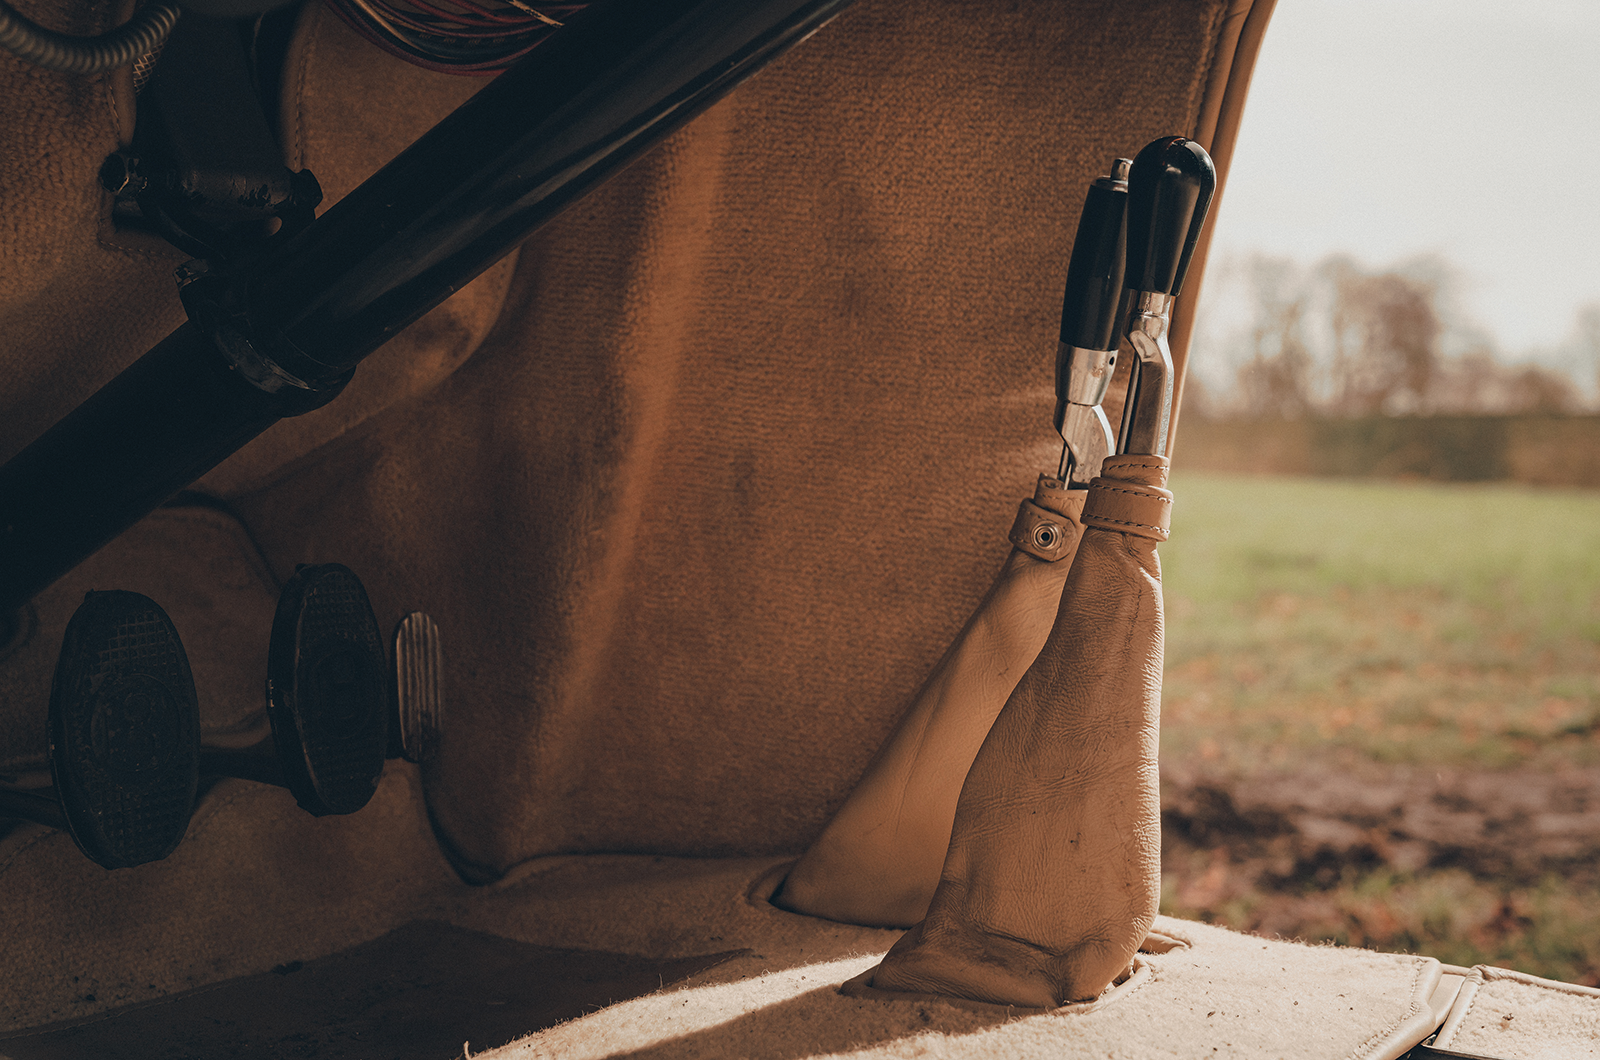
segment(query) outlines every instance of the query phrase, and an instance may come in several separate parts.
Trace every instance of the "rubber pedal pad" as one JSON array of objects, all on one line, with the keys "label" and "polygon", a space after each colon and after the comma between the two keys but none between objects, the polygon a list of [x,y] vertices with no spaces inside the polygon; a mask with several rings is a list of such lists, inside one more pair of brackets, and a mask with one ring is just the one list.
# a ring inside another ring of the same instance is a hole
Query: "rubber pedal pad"
[{"label": "rubber pedal pad", "polygon": [[53,782],[72,838],[87,857],[106,868],[132,867],[165,858],[177,848],[187,829],[197,793],[200,746],[198,701],[190,666],[176,629],[164,611],[150,598],[128,591],[90,591],[67,625],[52,685],[48,711],[49,749]]},{"label": "rubber pedal pad", "polygon": [[276,610],[269,649],[267,695],[273,739],[286,784],[302,808],[316,816],[355,813],[370,801],[383,770],[389,739],[389,706],[386,677],[387,656],[379,628],[363,585],[351,569],[339,564],[303,565],[283,589]]}]

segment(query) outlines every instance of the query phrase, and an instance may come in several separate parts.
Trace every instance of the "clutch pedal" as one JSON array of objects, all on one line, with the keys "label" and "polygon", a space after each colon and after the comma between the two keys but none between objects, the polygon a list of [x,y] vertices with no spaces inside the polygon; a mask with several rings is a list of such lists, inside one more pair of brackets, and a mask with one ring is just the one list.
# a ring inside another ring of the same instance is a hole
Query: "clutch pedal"
[{"label": "clutch pedal", "polygon": [[179,845],[187,829],[197,789],[200,727],[197,697],[190,667],[177,631],[164,611],[148,597],[125,591],[90,592],[68,624],[53,681],[48,711],[49,751],[53,789],[0,791],[0,813],[31,820],[66,831],[86,856],[107,869],[131,867],[166,858]]}]

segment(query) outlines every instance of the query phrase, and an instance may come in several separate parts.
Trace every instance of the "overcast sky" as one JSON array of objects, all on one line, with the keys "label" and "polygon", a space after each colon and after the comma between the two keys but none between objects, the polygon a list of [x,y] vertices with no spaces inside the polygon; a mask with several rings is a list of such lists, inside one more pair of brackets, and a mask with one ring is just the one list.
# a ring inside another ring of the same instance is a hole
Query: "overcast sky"
[{"label": "overcast sky", "polygon": [[1465,273],[1464,304],[1511,358],[1564,341],[1578,307],[1600,296],[1600,0],[1279,0],[1259,57],[1224,198],[1214,219],[1216,252],[1262,250],[1311,262],[1330,252],[1346,251],[1373,267],[1430,252],[1446,256]]}]

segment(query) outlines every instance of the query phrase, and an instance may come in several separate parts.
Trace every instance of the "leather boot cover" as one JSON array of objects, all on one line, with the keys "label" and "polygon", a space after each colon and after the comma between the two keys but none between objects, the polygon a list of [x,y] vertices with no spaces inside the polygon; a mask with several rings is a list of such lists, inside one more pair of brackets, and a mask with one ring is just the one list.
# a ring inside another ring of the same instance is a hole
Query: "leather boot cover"
[{"label": "leather boot cover", "polygon": [[1092,481],[1082,518],[1084,525],[1143,536],[1164,542],[1169,537],[1172,494],[1164,488],[1170,464],[1166,458],[1140,455],[1124,455],[1109,458],[1102,464],[1102,474]]},{"label": "leather boot cover", "polygon": [[1021,503],[1009,537],[1015,548],[1048,562],[1070,561],[1075,552],[1082,529],[1081,519],[1086,493],[1081,489],[1069,490],[1057,479],[1041,473],[1033,500],[1024,499]]},{"label": "leather boot cover", "polygon": [[[875,972],[870,985],[877,988],[1039,1008],[1096,997],[1126,968],[1153,921],[1158,907],[1160,842],[1157,757],[1163,626],[1156,536],[1170,504],[1163,458],[1110,459],[1092,485],[1085,512],[1086,527],[1048,640],[998,717],[969,772],[957,806],[950,846],[927,917],[898,942]],[[1125,528],[1113,531],[1089,522],[1090,513],[1108,512]]]},{"label": "leather boot cover", "polygon": [[1033,501],[1023,500],[1018,523],[1031,519],[1024,541],[1036,542],[1039,527],[1051,527],[1050,560],[1040,557],[1040,549],[1013,549],[992,585],[846,801],[786,879],[774,902],[793,911],[861,925],[907,927],[923,919],[938,882],[963,781],[995,717],[1045,643],[1082,530],[1078,520],[1087,491],[1064,489],[1042,474]]}]

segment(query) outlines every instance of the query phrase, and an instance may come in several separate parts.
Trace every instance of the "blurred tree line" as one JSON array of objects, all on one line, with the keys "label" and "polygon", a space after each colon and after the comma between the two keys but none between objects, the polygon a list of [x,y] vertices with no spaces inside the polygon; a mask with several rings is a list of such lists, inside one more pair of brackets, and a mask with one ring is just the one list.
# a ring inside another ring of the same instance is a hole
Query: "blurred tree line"
[{"label": "blurred tree line", "polygon": [[[1569,338],[1556,353],[1568,369],[1545,363],[1505,364],[1489,336],[1473,326],[1459,303],[1456,271],[1439,258],[1422,258],[1388,269],[1370,270],[1345,255],[1330,256],[1307,268],[1287,259],[1258,254],[1219,263],[1222,276],[1208,275],[1207,296],[1220,278],[1221,297],[1204,297],[1185,409],[1206,417],[1333,417],[1540,413],[1559,414],[1585,411],[1592,403],[1585,392],[1592,382],[1600,387],[1600,302],[1584,306],[1577,314]],[[1221,324],[1206,320],[1212,310],[1221,310]]]}]

